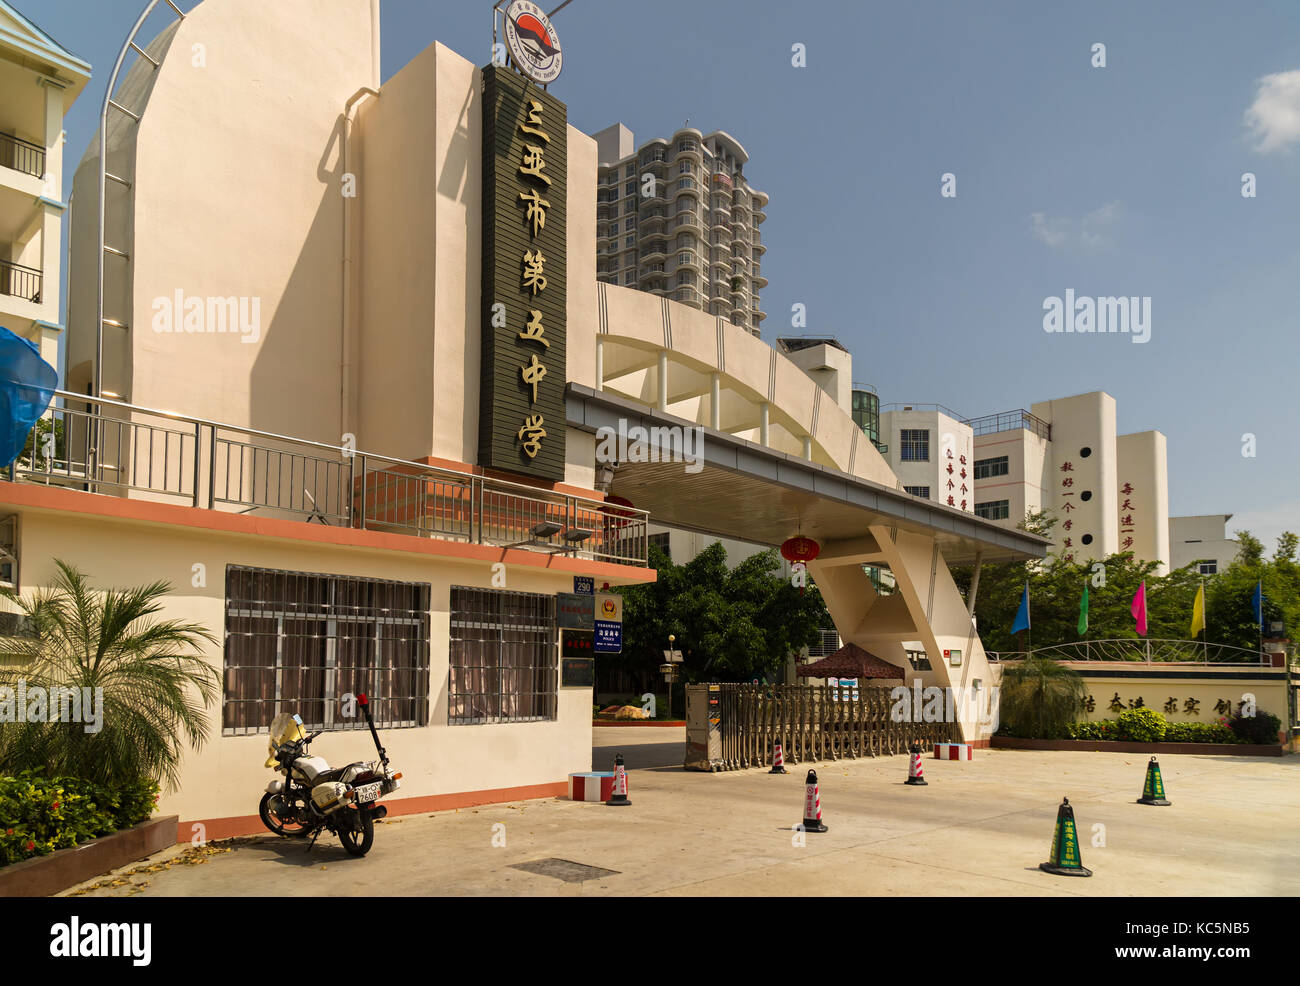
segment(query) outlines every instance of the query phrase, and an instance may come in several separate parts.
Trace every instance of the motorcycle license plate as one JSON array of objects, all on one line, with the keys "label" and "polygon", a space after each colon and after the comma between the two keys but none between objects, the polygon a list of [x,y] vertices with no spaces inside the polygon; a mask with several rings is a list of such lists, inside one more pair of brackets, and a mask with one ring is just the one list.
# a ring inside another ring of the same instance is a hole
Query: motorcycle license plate
[{"label": "motorcycle license plate", "polygon": [[380,791],[380,782],[375,782],[355,788],[355,799],[356,803],[361,804],[373,802],[378,799]]}]

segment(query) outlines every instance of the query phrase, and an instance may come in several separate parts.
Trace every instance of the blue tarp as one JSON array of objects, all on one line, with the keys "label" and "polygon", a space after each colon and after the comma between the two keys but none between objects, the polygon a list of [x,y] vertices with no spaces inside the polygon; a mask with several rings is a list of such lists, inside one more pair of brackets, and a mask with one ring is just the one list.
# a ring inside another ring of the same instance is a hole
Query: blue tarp
[{"label": "blue tarp", "polygon": [[42,359],[36,346],[0,325],[0,467],[9,467],[20,454],[35,423],[50,405],[57,382],[57,371]]}]

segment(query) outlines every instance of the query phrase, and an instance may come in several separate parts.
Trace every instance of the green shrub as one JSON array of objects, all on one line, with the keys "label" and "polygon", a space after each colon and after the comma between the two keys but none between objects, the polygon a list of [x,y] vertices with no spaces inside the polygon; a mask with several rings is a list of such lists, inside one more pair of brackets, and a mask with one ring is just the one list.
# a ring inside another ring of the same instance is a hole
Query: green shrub
[{"label": "green shrub", "polygon": [[1240,711],[1232,715],[1227,721],[1228,728],[1242,743],[1276,745],[1279,741],[1278,735],[1281,728],[1279,717],[1257,709],[1254,716],[1243,716]]},{"label": "green shrub", "polygon": [[1113,740],[1117,738],[1116,722],[1112,720],[1100,720],[1096,721],[1080,721],[1071,725],[1068,730],[1068,738],[1080,740]]},{"label": "green shrub", "polygon": [[1160,712],[1144,707],[1123,710],[1116,719],[1117,738],[1124,741],[1137,742],[1161,742],[1164,738],[1168,724],[1164,717]]},{"label": "green shrub", "polygon": [[158,785],[151,781],[139,781],[107,787],[74,777],[45,778],[39,771],[29,770],[12,777],[0,777],[0,866],[74,846],[121,829],[128,828],[148,819],[155,808]]},{"label": "green shrub", "polygon": [[1163,742],[1190,743],[1225,743],[1229,744],[1237,742],[1237,738],[1227,726],[1217,723],[1187,722],[1183,723],[1168,723]]}]

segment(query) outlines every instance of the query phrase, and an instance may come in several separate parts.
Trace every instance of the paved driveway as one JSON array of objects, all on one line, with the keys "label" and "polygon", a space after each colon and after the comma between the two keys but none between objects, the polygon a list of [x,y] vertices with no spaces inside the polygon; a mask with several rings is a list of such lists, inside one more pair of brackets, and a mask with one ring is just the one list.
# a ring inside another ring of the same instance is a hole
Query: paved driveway
[{"label": "paved driveway", "polygon": [[[804,764],[782,777],[758,770],[720,774],[687,773],[680,769],[683,728],[597,728],[593,737],[596,769],[608,769],[615,751],[624,751],[629,768],[631,808],[550,799],[393,818],[377,827],[375,847],[366,859],[351,859],[328,834],[308,853],[303,844],[268,836],[215,844],[200,851],[179,846],[100,881],[94,896],[315,895],[918,895],[1299,895],[1300,848],[1290,835],[1300,804],[1300,757],[1262,758],[1171,756],[1161,762],[1171,807],[1138,806],[1146,757],[1114,753],[977,751],[974,763],[924,760],[928,787],[905,787],[906,756],[817,764],[828,832],[799,838],[790,828],[802,819]],[[1036,869],[1047,857],[1058,803],[1064,794],[1075,807],[1084,863],[1095,872],[1091,879],[1053,877]]]}]

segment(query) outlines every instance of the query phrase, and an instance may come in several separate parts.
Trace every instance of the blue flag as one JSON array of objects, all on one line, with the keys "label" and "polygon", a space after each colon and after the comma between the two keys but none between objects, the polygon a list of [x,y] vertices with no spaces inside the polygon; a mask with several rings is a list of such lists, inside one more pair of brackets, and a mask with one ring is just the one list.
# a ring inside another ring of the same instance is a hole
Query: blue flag
[{"label": "blue flag", "polygon": [[1026,582],[1020,605],[1011,630],[1013,634],[1030,627],[1029,583]]},{"label": "blue flag", "polygon": [[1262,629],[1262,603],[1263,599],[1262,592],[1262,581],[1259,581],[1252,595],[1252,601],[1253,609],[1257,624]]},{"label": "blue flag", "polygon": [[0,467],[8,467],[20,454],[34,425],[49,406],[57,383],[57,371],[42,359],[35,344],[0,326]]}]

